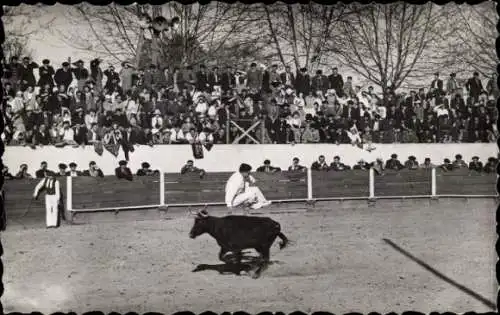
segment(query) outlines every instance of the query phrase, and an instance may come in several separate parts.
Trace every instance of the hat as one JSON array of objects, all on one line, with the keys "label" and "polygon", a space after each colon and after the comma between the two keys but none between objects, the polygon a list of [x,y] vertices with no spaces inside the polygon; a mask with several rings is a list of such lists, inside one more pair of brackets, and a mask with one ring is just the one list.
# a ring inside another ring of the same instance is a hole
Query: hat
[{"label": "hat", "polygon": [[250,172],[252,168],[251,166],[245,163],[242,163],[239,168],[239,172]]},{"label": "hat", "polygon": [[63,62],[62,65],[64,67],[66,67],[70,65],[68,62]]},{"label": "hat", "polygon": [[161,111],[158,109],[157,108],[154,112],[155,115],[161,115]]},{"label": "hat", "polygon": [[67,169],[67,165],[63,163],[60,163],[58,166],[59,168],[65,170],[63,169]]},{"label": "hat", "polygon": [[445,158],[444,161],[444,163],[451,163],[449,159],[447,158]]},{"label": "hat", "polygon": [[96,165],[96,162],[95,161],[91,161],[89,164],[89,166]]},{"label": "hat", "polygon": [[270,165],[270,163],[271,165],[270,160],[266,159],[264,162],[265,165]]},{"label": "hat", "polygon": [[307,72],[307,68],[303,67],[305,68],[300,68],[300,72]]},{"label": "hat", "polygon": [[489,157],[488,160],[488,162],[494,162],[496,159],[493,157]]},{"label": "hat", "polygon": [[398,157],[397,154],[392,154],[391,157],[392,158],[394,159]]},{"label": "hat", "polygon": [[25,163],[24,163],[20,165],[20,168],[26,168],[29,166]]},{"label": "hat", "polygon": [[300,158],[295,157],[294,156],[293,161],[297,161],[298,163],[299,159]]},{"label": "hat", "polygon": [[334,161],[336,159],[340,160],[340,157],[338,156],[334,156]]},{"label": "hat", "polygon": [[75,62],[72,63],[76,65],[79,64],[85,64],[83,63],[85,62],[80,59]]},{"label": "hat", "polygon": [[409,160],[415,161],[416,159],[416,157],[414,156],[409,156]]},{"label": "hat", "polygon": [[426,157],[424,161],[429,161],[430,163],[431,159],[427,157],[427,159]]},{"label": "hat", "polygon": [[458,160],[459,159],[462,159],[462,155],[461,154],[458,154],[454,157]]},{"label": "hat", "polygon": [[77,167],[77,164],[73,162],[72,161],[69,165],[69,167]]},{"label": "hat", "polygon": [[357,162],[360,163],[365,163],[364,159],[361,159]]},{"label": "hat", "polygon": [[456,72],[455,74],[454,72],[450,74],[451,77],[455,77],[456,76]]},{"label": "hat", "polygon": [[144,162],[141,164],[142,168],[149,168],[150,166],[151,165],[147,162]]},{"label": "hat", "polygon": [[479,157],[478,156],[474,156],[473,155],[472,160],[479,160]]},{"label": "hat", "polygon": [[127,165],[127,161],[123,160],[121,160],[120,162],[119,160],[119,165],[122,166],[123,166]]},{"label": "hat", "polygon": [[45,59],[41,62],[44,64],[49,64],[50,62],[50,60],[49,59]]}]

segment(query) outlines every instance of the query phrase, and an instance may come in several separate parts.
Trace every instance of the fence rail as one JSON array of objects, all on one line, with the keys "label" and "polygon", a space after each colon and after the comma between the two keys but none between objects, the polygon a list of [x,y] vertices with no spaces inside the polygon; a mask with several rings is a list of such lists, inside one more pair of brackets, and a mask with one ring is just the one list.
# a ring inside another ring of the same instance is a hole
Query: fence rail
[{"label": "fence rail", "polygon": [[[405,170],[397,172],[389,171],[382,175],[376,175],[372,168],[368,171],[322,172],[308,170],[307,172],[282,172],[273,174],[255,173],[258,184],[267,198],[275,202],[304,202],[344,200],[411,199],[448,197],[453,198],[492,198],[498,196],[495,187],[497,175],[464,171],[444,172],[435,169],[427,170]],[[160,176],[136,177],[133,182],[119,181],[113,177],[98,178],[82,177],[72,178],[68,176],[66,185],[67,189],[66,204],[67,210],[73,213],[170,207],[224,205],[224,185],[231,173],[208,173],[201,180],[197,174],[188,174],[160,173]]]}]

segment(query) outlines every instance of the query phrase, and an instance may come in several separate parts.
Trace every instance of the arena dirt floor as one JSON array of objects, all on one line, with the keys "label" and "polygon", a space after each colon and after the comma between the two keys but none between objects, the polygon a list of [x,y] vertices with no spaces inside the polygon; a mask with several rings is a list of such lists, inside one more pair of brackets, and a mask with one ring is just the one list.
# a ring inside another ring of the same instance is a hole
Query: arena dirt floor
[{"label": "arena dirt floor", "polygon": [[[472,200],[431,200],[379,201],[372,207],[365,202],[318,203],[314,212],[269,215],[281,223],[284,232],[294,243],[280,252],[276,241],[272,249],[271,258],[274,263],[256,280],[244,275],[222,274],[212,270],[191,272],[199,264],[220,264],[217,257],[219,248],[213,239],[206,235],[194,240],[187,236],[194,220],[182,212],[169,219],[153,219],[136,213],[134,217],[120,214],[107,220],[100,218],[89,223],[46,230],[40,226],[23,226],[13,222],[3,235],[5,274],[5,293],[2,300],[6,312],[23,312],[40,311],[46,314],[57,311],[81,313],[92,310],[142,313],[147,311],[169,313],[184,310],[199,312],[207,310],[218,312],[243,310],[253,313],[266,310],[289,312],[298,310],[308,312],[323,310],[338,313],[375,311],[380,312],[416,310],[428,313],[432,311],[477,312],[493,311],[488,304],[496,300],[495,268],[496,254],[494,250],[496,201],[492,199]],[[273,206],[268,209],[302,209],[303,205],[289,204],[285,206]],[[400,248],[429,265],[427,269],[396,248]],[[214,215],[224,215],[219,211],[213,210]]]}]

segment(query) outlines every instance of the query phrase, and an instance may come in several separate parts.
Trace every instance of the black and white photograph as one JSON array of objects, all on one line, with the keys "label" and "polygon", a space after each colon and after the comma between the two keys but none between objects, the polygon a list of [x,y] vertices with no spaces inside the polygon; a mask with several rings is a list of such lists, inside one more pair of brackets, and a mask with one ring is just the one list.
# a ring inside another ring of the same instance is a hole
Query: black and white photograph
[{"label": "black and white photograph", "polygon": [[497,54],[496,49],[498,15],[495,1],[476,4],[344,3],[250,4],[212,1],[207,4],[168,2],[162,5],[142,4],[23,4],[3,7],[2,111],[4,152],[2,162],[5,231],[1,231],[4,292],[1,301],[4,312],[81,313],[92,311],[127,313],[224,312],[348,312],[493,312],[497,310],[496,251],[497,170],[499,155]]}]

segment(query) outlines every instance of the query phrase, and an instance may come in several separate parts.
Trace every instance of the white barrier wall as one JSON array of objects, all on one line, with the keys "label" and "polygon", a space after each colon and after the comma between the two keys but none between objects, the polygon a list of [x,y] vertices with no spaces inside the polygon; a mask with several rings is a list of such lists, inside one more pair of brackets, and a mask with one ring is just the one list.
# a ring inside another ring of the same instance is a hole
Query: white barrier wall
[{"label": "white barrier wall", "polygon": [[[263,164],[264,159],[270,159],[273,166],[277,166],[286,170],[291,164],[293,157],[297,157],[301,160],[300,164],[309,167],[320,155],[324,155],[329,164],[335,155],[339,155],[343,163],[354,165],[361,157],[370,163],[379,157],[387,160],[392,153],[397,153],[402,164],[411,155],[416,156],[419,163],[423,162],[425,157],[430,157],[434,164],[441,164],[444,158],[454,159],[455,154],[461,153],[465,161],[469,162],[472,156],[477,155],[485,163],[488,157],[496,157],[498,153],[497,143],[485,144],[475,143],[473,144],[376,144],[376,150],[369,152],[350,145],[314,144],[284,145],[214,145],[210,151],[204,150],[204,159],[195,160],[192,154],[192,149],[190,145],[161,145],[152,147],[146,146],[138,146],[130,156],[129,166],[134,173],[144,161],[150,162],[152,169],[160,169],[166,172],[178,172],[187,160],[191,159],[195,161],[195,165],[208,171],[221,172],[236,170],[242,162],[248,163],[255,168]],[[105,150],[102,156],[97,155],[92,146],[73,148],[58,148],[46,146],[35,150],[25,147],[7,147],[3,159],[4,164],[8,166],[12,174],[17,173],[20,164],[24,163],[28,164],[29,171],[33,176],[42,161],[47,161],[49,169],[56,170],[59,163],[77,162],[79,170],[87,169],[90,161],[95,161],[106,175],[114,174],[114,170],[118,165],[119,160],[125,159],[121,149],[117,158]]]}]

